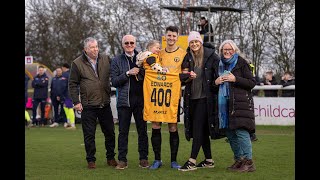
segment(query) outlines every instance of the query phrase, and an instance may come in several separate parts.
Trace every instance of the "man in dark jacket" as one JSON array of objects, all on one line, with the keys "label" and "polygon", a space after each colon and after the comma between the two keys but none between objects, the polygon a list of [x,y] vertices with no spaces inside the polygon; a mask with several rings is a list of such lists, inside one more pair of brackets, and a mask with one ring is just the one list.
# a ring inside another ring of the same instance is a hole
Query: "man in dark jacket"
[{"label": "man in dark jacket", "polygon": [[[68,88],[67,89],[67,90],[64,102],[64,111],[66,115],[67,121],[67,129],[76,129],[75,122],[75,113],[73,108],[73,104],[69,94],[70,94]],[[69,81],[70,71],[70,67],[68,63],[64,63],[62,66],[62,72],[63,70],[62,76],[67,79],[67,83]]]},{"label": "man in dark jacket", "polygon": [[61,68],[62,68],[63,74],[62,72],[62,76],[68,79],[69,79],[70,71],[70,67],[68,63],[64,63]]},{"label": "man in dark jacket", "polygon": [[[267,71],[265,74],[265,76],[263,80],[260,84],[261,85],[276,85],[278,84],[274,76],[273,75],[273,71]],[[264,90],[264,96],[267,97],[277,97],[278,95],[278,90]]]},{"label": "man in dark jacket", "polygon": [[[292,73],[290,72],[285,72],[281,79],[280,84],[281,85],[284,87],[292,85],[295,85],[295,81],[292,76]],[[280,96],[285,97],[294,97],[295,95],[295,90],[282,90],[282,95]]]},{"label": "man in dark jacket", "polygon": [[[110,166],[116,166],[117,164],[114,157],[115,141],[114,125],[112,113],[110,105],[110,95],[111,91],[110,82],[110,64],[108,56],[99,52],[98,44],[97,40],[91,37],[84,40],[84,50],[81,56],[75,59],[72,63],[69,81],[69,90],[72,101],[73,101],[75,110],[80,111],[81,113],[82,125],[86,154],[86,161],[87,159],[89,169],[95,169],[96,167],[95,160],[96,162],[95,152],[96,154],[95,136],[97,121],[99,121],[105,139],[105,143],[107,164]],[[80,100],[79,97],[79,87],[80,89]]]},{"label": "man in dark jacket", "polygon": [[63,107],[64,105],[64,101],[67,94],[68,83],[66,78],[62,76],[62,70],[60,67],[56,68],[56,75],[53,79],[52,77],[51,86],[50,96],[54,110],[54,120],[53,124],[50,125],[50,127],[58,127],[59,125],[59,123],[64,123],[65,128],[67,123],[67,122],[65,114]]},{"label": "man in dark jacket", "polygon": [[[213,30],[212,24],[208,22],[208,21],[205,17],[201,17],[200,20],[200,24],[198,25],[200,29],[199,33],[204,35],[204,42],[208,42],[209,40],[209,36],[212,36]],[[210,32],[209,29],[209,24],[210,26]],[[212,39],[211,40],[212,42]]]},{"label": "man in dark jacket", "polygon": [[[34,89],[34,93],[32,103],[33,103],[32,114],[33,112],[32,123],[34,125],[40,125],[40,124],[44,125],[45,123],[45,110],[46,100],[48,97],[48,83],[49,79],[45,73],[45,69],[44,66],[39,66],[38,69],[38,74],[35,76],[33,81],[32,82],[32,86]],[[40,123],[36,120],[37,110],[39,103],[40,103],[41,114],[41,118]]]},{"label": "man in dark jacket", "polygon": [[115,169],[124,169],[128,167],[126,155],[127,157],[128,150],[128,138],[131,121],[132,114],[133,114],[136,126],[138,133],[138,143],[139,159],[140,161],[139,166],[143,168],[149,167],[148,158],[148,143],[147,126],[146,121],[143,120],[143,108],[144,104],[143,93],[143,69],[138,68],[136,64],[136,55],[139,53],[135,50],[136,44],[136,38],[131,35],[125,35],[122,39],[122,45],[124,52],[113,59],[111,63],[111,76],[112,86],[116,87],[118,92],[117,101],[117,107],[119,123],[118,151],[119,152],[118,157],[119,162]]}]

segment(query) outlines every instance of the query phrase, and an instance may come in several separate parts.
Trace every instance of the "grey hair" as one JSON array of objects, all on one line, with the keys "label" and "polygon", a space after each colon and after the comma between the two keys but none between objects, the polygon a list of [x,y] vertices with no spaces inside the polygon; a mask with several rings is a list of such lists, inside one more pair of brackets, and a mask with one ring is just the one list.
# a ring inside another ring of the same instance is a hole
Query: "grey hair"
[{"label": "grey hair", "polygon": [[123,36],[122,40],[122,44],[126,43],[125,42],[125,38],[129,37],[133,37],[134,41],[135,44],[136,42],[136,37],[130,34],[126,34],[128,35]]},{"label": "grey hair", "polygon": [[89,37],[85,39],[84,42],[84,48],[87,48],[90,41],[91,42],[97,42],[97,40],[96,39],[92,37]]},{"label": "grey hair", "polygon": [[222,42],[219,47],[219,55],[223,55],[222,50],[222,49],[225,44],[229,44],[235,52],[236,53],[241,54],[241,52],[239,48],[237,46],[234,41],[230,40],[226,40]]}]

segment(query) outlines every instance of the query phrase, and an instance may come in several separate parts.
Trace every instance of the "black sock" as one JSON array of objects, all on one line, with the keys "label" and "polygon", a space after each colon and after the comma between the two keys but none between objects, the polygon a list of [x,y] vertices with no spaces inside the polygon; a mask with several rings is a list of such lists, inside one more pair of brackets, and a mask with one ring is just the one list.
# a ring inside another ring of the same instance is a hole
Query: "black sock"
[{"label": "black sock", "polygon": [[152,133],[151,140],[152,145],[155,157],[155,160],[161,160],[161,145],[162,141],[161,132],[161,128],[159,129],[152,129]]},{"label": "black sock", "polygon": [[176,161],[178,151],[179,143],[179,136],[178,131],[174,132],[170,132],[170,141],[171,157],[171,162]]}]

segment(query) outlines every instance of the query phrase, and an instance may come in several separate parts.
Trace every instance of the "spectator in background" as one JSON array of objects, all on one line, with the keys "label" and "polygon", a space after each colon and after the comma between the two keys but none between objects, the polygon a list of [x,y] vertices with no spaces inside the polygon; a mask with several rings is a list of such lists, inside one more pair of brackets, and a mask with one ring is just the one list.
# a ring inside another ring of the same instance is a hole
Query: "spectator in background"
[{"label": "spectator in background", "polygon": [[[104,136],[104,142],[106,153],[107,165],[116,167],[117,163],[114,157],[115,155],[114,148],[115,150],[115,137],[113,117],[110,104],[111,101],[110,96],[111,91],[110,82],[110,61],[108,57],[105,53],[99,53],[99,49],[97,40],[91,37],[89,37],[84,40],[84,49],[81,55],[75,59],[72,63],[69,79],[69,85],[70,96],[74,105],[75,110],[81,112],[82,127],[86,153],[86,158],[89,169],[96,169],[96,163],[95,165],[96,158],[95,156],[96,152],[95,135],[96,131],[97,121],[98,120]],[[79,97],[79,91],[80,93],[80,100]]]},{"label": "spectator in background", "polygon": [[[198,26],[200,29],[199,33],[204,35],[204,42],[208,42],[209,41],[209,37],[211,34],[212,32],[213,34],[213,28],[212,26],[205,17],[201,17],[200,20],[200,24],[198,24]],[[210,33],[209,30],[209,24],[210,26]]]},{"label": "spectator in background", "polygon": [[[262,81],[261,80],[259,76],[255,76],[256,84],[258,86],[260,86]],[[253,88],[252,92],[254,96],[259,96],[259,94],[260,90],[254,90]]]},{"label": "spectator in background", "polygon": [[[33,115],[32,120],[32,124],[35,125],[40,125],[44,126],[46,124],[45,121],[45,111],[46,101],[48,97],[48,85],[49,79],[47,75],[45,73],[45,67],[40,65],[38,68],[38,72],[36,76],[34,78],[32,82],[32,86],[34,89],[34,93],[32,103],[33,103],[32,112]],[[37,113],[37,109],[40,102],[41,117],[40,115],[40,122],[38,122],[36,118]]]},{"label": "spectator in background", "polygon": [[[260,79],[257,75],[256,77],[255,71],[255,67],[252,62],[251,60],[247,59],[246,59],[248,62],[253,75],[256,81],[256,85],[260,85]],[[259,90],[252,90],[252,92],[254,96],[258,96],[259,92]]]},{"label": "spectator in background", "polygon": [[125,35],[122,39],[122,47],[124,52],[114,58],[111,62],[111,76],[112,86],[116,88],[118,92],[117,99],[117,108],[119,124],[118,149],[118,159],[119,161],[116,169],[122,170],[128,167],[127,157],[128,149],[128,138],[132,114],[134,117],[135,123],[138,134],[138,139],[139,163],[139,167],[144,168],[149,168],[148,155],[148,143],[147,126],[146,121],[143,120],[143,108],[144,104],[143,93],[143,83],[144,69],[141,67],[140,69],[136,64],[136,57],[138,53],[135,49],[136,47],[136,38],[132,35]]},{"label": "spectator in background", "polygon": [[[273,71],[267,71],[267,73],[266,71],[263,79],[261,83],[259,84],[262,85],[276,85],[278,84],[274,76],[273,75]],[[264,96],[267,97],[277,97],[278,95],[278,90],[264,90]]]},{"label": "spectator in background", "polygon": [[[256,76],[255,71],[255,67],[252,62],[252,60],[247,59],[247,60],[249,64],[249,66],[251,70],[252,74],[256,81],[256,85],[258,85],[260,82],[260,80],[258,76]],[[250,132],[250,137],[251,141],[257,141],[258,139],[255,133],[254,132]],[[260,91],[254,90],[252,90],[252,92],[253,96],[257,96],[259,92]]]},{"label": "spectator in background", "polygon": [[25,76],[25,106],[26,106],[28,99],[28,83],[30,79],[26,73]]},{"label": "spectator in background", "polygon": [[[73,107],[73,103],[70,97],[69,93],[69,89],[67,86],[67,90],[65,94],[64,106],[63,107],[67,120],[67,129],[76,129],[75,122],[75,113]],[[62,66],[62,72],[63,70],[62,76],[67,79],[67,84],[68,84],[70,72],[69,68],[70,68],[69,64],[65,63]]]},{"label": "spectator in background", "polygon": [[[200,24],[198,25],[200,28],[200,29],[199,33],[202,34],[207,34],[209,31],[209,24],[208,20],[204,17],[201,17],[200,20]],[[210,33],[213,33],[213,28],[211,24],[210,25]]]},{"label": "spectator in background", "polygon": [[253,96],[251,92],[256,83],[249,66],[248,62],[241,56],[240,51],[236,44],[231,40],[224,40],[219,47],[219,53],[221,57],[220,61],[214,64],[215,74],[217,78],[215,81],[215,85],[219,87],[218,94],[218,104],[219,128],[226,130],[226,135],[229,141],[232,152],[233,150],[234,163],[226,169],[231,171],[246,172],[251,172],[256,170],[252,156],[252,144],[250,138],[250,133],[255,132],[255,120]]},{"label": "spectator in background", "polygon": [[26,111],[26,106],[28,99],[28,83],[30,79],[26,73],[25,76],[25,120],[27,121],[27,125],[28,127],[31,123],[31,119],[29,114],[27,110]]},{"label": "spectator in background", "polygon": [[70,67],[68,63],[64,63],[61,68],[62,68],[63,73],[62,74],[63,77],[69,78],[70,72]]},{"label": "spectator in background", "polygon": [[[295,81],[293,77],[291,72],[287,71],[288,72],[285,72],[281,79],[280,84],[281,85],[284,87],[292,85],[295,85]],[[282,97],[294,97],[295,95],[295,90],[282,90]]]},{"label": "spectator in background", "polygon": [[51,85],[51,92],[50,90],[51,95],[50,96],[51,100],[54,110],[54,120],[50,127],[58,127],[59,125],[59,123],[63,123],[65,128],[68,126],[66,116],[63,108],[68,86],[67,82],[68,83],[66,78],[62,76],[62,70],[60,67],[56,68],[56,73],[55,77],[52,78]]}]

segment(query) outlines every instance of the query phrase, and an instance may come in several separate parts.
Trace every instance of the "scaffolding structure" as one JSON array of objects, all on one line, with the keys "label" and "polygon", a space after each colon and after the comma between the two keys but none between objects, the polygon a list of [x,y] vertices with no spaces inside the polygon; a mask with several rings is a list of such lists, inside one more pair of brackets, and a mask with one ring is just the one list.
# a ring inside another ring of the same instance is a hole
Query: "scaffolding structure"
[{"label": "scaffolding structure", "polygon": [[[195,30],[198,25],[197,21],[201,18],[196,15],[200,15],[200,12],[204,12],[207,13],[207,17],[208,23],[212,25],[214,30],[218,22],[212,22],[217,18],[213,18],[213,15],[215,15],[220,11],[226,11],[240,13],[240,30],[239,34],[240,44],[242,44],[242,34],[241,27],[242,13],[247,10],[240,8],[222,6],[212,5],[214,3],[208,1],[204,2],[203,0],[198,1],[190,0],[193,1],[187,0],[183,0],[183,3],[180,5],[172,5],[173,4],[172,0],[168,3],[171,5],[163,5],[161,0],[160,3],[160,12],[162,8],[163,9],[164,9],[172,11],[176,11],[180,12],[180,34],[183,35],[187,35],[191,30]],[[207,36],[209,42],[214,44],[215,40],[214,38],[215,36],[215,31],[212,32],[214,33],[209,33]],[[184,12],[188,12],[191,14],[192,18],[188,17],[190,16],[185,16]],[[182,23],[185,18],[185,22],[186,28],[185,27],[183,23]],[[211,27],[209,24],[209,32],[211,32]],[[218,17],[219,21],[221,20]],[[241,0],[240,3],[241,5]]]}]

